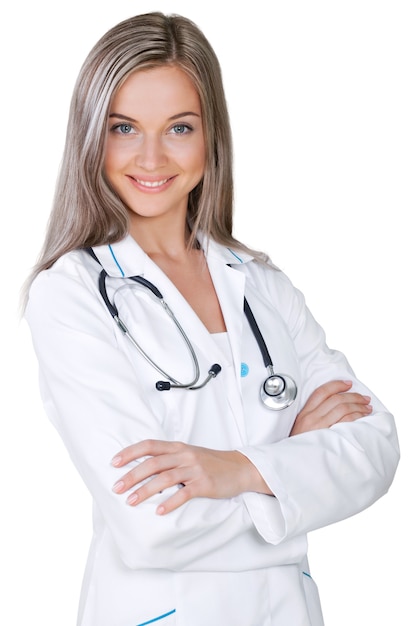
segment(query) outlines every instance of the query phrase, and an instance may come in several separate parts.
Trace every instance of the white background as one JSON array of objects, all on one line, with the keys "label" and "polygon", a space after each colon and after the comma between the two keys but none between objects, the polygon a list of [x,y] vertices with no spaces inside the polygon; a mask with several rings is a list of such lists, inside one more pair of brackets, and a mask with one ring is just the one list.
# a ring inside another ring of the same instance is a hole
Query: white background
[{"label": "white background", "polygon": [[19,324],[17,310],[19,289],[38,253],[42,241],[62,150],[70,95],[81,63],[96,40],[115,23],[134,14],[154,10],[180,13],[194,20],[208,36],[221,61],[234,132],[236,177],[235,235],[250,245],[266,251],[306,295],[309,306],[326,331],[329,345],[345,352],[359,377],[370,386],[397,417],[403,459],[390,493],[370,509],[353,518],[310,534],[310,555],[313,575],[319,585],[327,626],[412,626],[412,401],[412,252],[411,237],[413,140],[412,113],[413,20],[410,0],[352,0],[196,2],[185,0],[36,2],[15,0],[2,9],[1,74],[2,217],[3,237],[1,266],[4,286],[2,301],[2,406],[1,435],[2,523],[1,542],[2,594],[0,624],[11,625],[74,626],[84,564],[91,532],[89,497],[43,411],[38,394],[35,362],[25,321]]}]

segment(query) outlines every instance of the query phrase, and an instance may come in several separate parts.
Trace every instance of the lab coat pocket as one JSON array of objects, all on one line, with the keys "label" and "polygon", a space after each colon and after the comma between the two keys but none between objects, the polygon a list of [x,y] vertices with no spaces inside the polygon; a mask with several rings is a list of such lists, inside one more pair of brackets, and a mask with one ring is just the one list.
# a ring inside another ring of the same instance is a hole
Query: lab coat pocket
[{"label": "lab coat pocket", "polygon": [[303,571],[302,573],[304,590],[308,612],[311,626],[324,626],[324,624],[321,607],[318,590],[317,586],[309,573]]},{"label": "lab coat pocket", "polygon": [[172,610],[162,614],[150,617],[145,621],[138,624],[135,626],[148,626],[149,624],[153,624],[161,626],[172,626],[176,625],[176,609]]}]

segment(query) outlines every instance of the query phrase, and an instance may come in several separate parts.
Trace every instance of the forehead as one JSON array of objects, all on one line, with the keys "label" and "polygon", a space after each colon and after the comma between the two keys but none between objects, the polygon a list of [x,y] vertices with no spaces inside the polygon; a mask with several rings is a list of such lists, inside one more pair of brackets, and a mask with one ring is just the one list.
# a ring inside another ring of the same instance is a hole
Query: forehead
[{"label": "forehead", "polygon": [[[137,70],[127,78],[115,94],[112,103],[111,110],[127,114],[141,110],[163,113],[168,110],[178,108],[171,114],[186,111],[192,111],[200,114],[200,101],[198,93],[190,77],[181,69],[175,66],[163,66],[146,70]],[[117,111],[119,107],[123,107],[121,111]]]}]

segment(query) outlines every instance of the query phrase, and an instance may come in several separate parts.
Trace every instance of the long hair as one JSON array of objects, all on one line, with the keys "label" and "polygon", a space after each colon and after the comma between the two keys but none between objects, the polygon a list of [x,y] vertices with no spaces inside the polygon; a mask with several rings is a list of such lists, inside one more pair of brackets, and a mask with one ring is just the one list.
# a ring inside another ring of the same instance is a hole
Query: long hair
[{"label": "long hair", "polygon": [[169,65],[182,69],[192,80],[200,99],[206,148],[206,165],[202,180],[189,194],[187,219],[191,234],[190,246],[194,243],[198,229],[221,244],[255,253],[234,239],[232,235],[233,192],[231,133],[219,62],[210,44],[196,25],[185,17],[154,12],[126,19],[108,31],[94,46],[82,66],[74,89],[69,115],[65,147],[44,244],[38,262],[28,280],[28,285],[40,271],[50,268],[58,258],[67,252],[82,247],[112,243],[124,237],[128,231],[128,209],[111,187],[105,176],[103,165],[109,108],[114,95],[127,78],[134,72]]}]

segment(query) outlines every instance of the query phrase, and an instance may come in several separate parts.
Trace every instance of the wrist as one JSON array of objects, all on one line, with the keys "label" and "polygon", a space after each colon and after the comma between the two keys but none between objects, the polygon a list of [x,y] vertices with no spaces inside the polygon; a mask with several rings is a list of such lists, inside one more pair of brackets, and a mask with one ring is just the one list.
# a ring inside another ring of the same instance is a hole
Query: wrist
[{"label": "wrist", "polygon": [[240,475],[241,489],[240,493],[250,492],[254,492],[269,495],[274,495],[256,467],[241,451],[234,451],[233,453],[239,467]]}]

